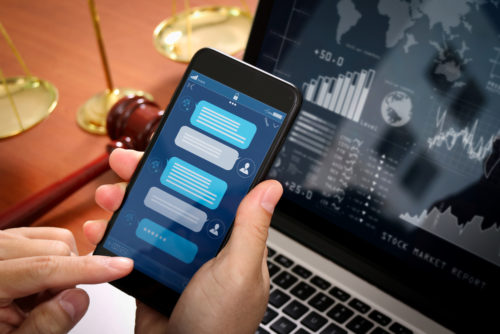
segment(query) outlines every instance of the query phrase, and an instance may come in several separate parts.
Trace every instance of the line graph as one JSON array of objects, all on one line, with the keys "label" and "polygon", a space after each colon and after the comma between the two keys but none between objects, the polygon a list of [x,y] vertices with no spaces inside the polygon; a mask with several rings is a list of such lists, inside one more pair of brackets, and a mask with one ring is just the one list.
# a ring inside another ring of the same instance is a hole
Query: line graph
[{"label": "line graph", "polygon": [[472,124],[472,126],[467,126],[462,129],[458,130],[452,127],[445,130],[444,128],[446,121],[448,111],[439,107],[436,113],[436,127],[437,131],[436,135],[427,139],[428,148],[440,147],[444,145],[449,151],[453,150],[457,144],[461,144],[469,159],[481,162],[490,154],[495,140],[500,134],[500,130],[493,134],[486,140],[485,137],[477,135],[479,121],[477,118]]},{"label": "line graph", "polygon": [[485,230],[480,227],[485,217],[475,216],[471,220],[462,225],[459,224],[459,220],[452,212],[452,207],[450,206],[442,212],[436,208],[431,209],[431,211],[424,210],[421,214],[413,215],[406,213],[400,214],[399,218],[404,221],[429,232],[453,244],[479,256],[496,265],[500,265],[500,229],[494,225]]}]

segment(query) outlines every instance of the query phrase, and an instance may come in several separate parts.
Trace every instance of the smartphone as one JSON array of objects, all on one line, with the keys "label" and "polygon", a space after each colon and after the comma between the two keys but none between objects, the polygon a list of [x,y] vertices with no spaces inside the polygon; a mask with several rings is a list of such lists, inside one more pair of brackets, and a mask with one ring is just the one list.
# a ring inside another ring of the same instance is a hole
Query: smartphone
[{"label": "smartphone", "polygon": [[243,62],[212,49],[206,48],[197,52],[190,63],[169,105],[128,186],[121,206],[112,216],[103,239],[94,251],[96,255],[122,256],[134,259],[134,270],[129,276],[110,283],[163,313],[169,315],[181,293],[197,270],[218,253],[228,239],[239,203],[251,188],[264,178],[288,131],[301,105],[301,93],[291,84]]}]

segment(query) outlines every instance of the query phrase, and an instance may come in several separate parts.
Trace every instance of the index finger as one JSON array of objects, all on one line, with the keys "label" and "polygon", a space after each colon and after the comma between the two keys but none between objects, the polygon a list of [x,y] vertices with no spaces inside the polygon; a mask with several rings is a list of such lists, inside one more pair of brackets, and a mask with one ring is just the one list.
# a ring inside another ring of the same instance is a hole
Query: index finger
[{"label": "index finger", "polygon": [[68,257],[64,256],[39,256],[12,260],[0,261],[0,268],[0,305],[5,303],[10,300],[27,296],[42,291],[53,288],[61,288],[74,286],[78,284],[96,284],[111,281],[122,277],[130,273],[133,267],[133,263],[132,259],[117,257],[95,256]]}]

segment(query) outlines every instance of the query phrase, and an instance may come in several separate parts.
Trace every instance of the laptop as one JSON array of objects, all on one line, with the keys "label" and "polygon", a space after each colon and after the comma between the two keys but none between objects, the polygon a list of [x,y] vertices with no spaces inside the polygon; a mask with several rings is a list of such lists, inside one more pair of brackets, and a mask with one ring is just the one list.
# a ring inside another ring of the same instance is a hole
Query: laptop
[{"label": "laptop", "polygon": [[369,1],[353,0],[261,0],[258,7],[244,60],[293,83],[302,90],[304,102],[300,113],[269,175],[283,183],[285,192],[273,218],[269,241],[269,265],[271,288],[268,309],[256,333],[396,333],[499,333],[500,267],[500,64],[500,1],[384,0]]}]

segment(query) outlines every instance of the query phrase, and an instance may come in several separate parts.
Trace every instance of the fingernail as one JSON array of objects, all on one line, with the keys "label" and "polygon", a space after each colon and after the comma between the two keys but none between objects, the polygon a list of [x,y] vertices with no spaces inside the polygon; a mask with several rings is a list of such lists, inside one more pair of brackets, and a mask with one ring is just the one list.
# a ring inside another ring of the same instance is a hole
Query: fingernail
[{"label": "fingernail", "polygon": [[84,312],[87,306],[87,298],[86,294],[82,293],[77,290],[66,290],[61,293],[58,301],[60,305],[73,321],[80,317],[81,313]]},{"label": "fingernail", "polygon": [[280,188],[275,186],[270,186],[262,196],[260,204],[262,208],[271,214],[274,212],[275,207],[281,196],[282,192]]},{"label": "fingernail", "polygon": [[102,185],[101,185],[96,188],[96,192],[101,191],[106,188],[110,186],[108,184],[104,184]]},{"label": "fingernail", "polygon": [[123,257],[104,257],[104,261],[107,267],[111,267],[113,269],[120,271],[130,270],[133,266],[133,260]]}]

